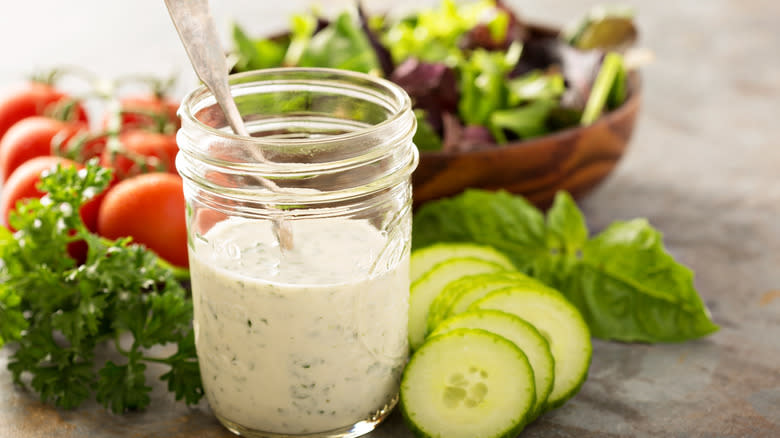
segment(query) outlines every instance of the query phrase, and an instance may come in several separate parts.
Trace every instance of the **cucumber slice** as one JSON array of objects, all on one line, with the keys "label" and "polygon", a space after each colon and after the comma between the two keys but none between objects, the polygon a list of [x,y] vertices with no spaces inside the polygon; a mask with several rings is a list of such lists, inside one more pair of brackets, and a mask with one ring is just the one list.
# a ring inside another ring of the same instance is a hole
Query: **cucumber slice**
[{"label": "cucumber slice", "polygon": [[497,272],[505,269],[504,265],[499,264],[472,257],[452,258],[436,265],[423,276],[411,285],[409,308],[409,319],[408,323],[410,347],[415,350],[424,342],[428,310],[431,303],[447,284],[462,277],[487,272]]},{"label": "cucumber slice", "polygon": [[[537,283],[535,280],[519,272],[513,271],[482,274],[462,278],[447,285],[431,304],[426,325],[427,333],[433,332],[439,323],[450,316],[463,312],[473,302],[492,291],[529,282]],[[455,302],[460,302],[452,311]],[[462,298],[465,294],[467,298]]]},{"label": "cucumber slice", "polygon": [[502,337],[483,330],[471,329],[457,329],[445,334],[430,338],[412,357],[404,371],[400,391],[400,404],[403,418],[417,437],[436,438],[514,438],[526,424],[526,416],[533,410],[535,394],[533,371],[524,353],[514,344]]},{"label": "cucumber slice", "polygon": [[410,263],[410,282],[415,282],[436,265],[449,259],[469,257],[477,258],[502,265],[508,270],[516,269],[508,257],[491,247],[467,243],[439,243],[415,251],[411,254]]},{"label": "cucumber slice", "polygon": [[437,336],[461,328],[480,329],[485,330],[503,337],[512,342],[524,352],[533,370],[535,378],[536,399],[532,414],[527,420],[531,421],[542,413],[548,396],[552,390],[554,379],[554,360],[548,343],[535,327],[524,320],[515,315],[495,310],[472,310],[445,320],[430,336]]},{"label": "cucumber slice", "polygon": [[512,289],[495,291],[472,304],[469,309],[495,309],[514,314],[534,325],[549,343],[555,363],[554,370],[555,377],[552,391],[548,397],[545,408],[547,410],[560,406],[577,392],[586,379],[590,363],[592,351],[590,332],[579,311],[555,290],[547,288],[538,290]]}]

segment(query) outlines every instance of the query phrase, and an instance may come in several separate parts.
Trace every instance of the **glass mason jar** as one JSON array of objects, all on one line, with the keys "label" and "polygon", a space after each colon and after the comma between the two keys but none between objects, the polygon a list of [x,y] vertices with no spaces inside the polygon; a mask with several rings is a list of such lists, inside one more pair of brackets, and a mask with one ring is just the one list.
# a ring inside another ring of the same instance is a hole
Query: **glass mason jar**
[{"label": "glass mason jar", "polygon": [[[245,436],[358,436],[369,432],[389,413],[397,401],[400,376],[408,357],[407,330],[411,220],[411,175],[419,159],[412,138],[417,126],[408,95],[395,84],[363,74],[325,69],[274,69],[231,76],[231,91],[252,138],[236,136],[231,132],[212,94],[202,86],[186,96],[179,111],[182,123],[177,139],[180,149],[176,166],[184,180],[196,346],[206,396],[215,415],[228,429]],[[293,238],[288,248],[285,236]]]}]

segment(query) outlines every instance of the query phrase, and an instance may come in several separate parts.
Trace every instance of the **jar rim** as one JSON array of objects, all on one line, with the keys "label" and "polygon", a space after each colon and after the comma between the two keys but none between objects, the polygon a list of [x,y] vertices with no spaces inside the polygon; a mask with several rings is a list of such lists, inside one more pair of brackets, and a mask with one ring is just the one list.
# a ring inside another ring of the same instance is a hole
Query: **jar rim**
[{"label": "jar rim", "polygon": [[[298,92],[346,97],[355,101],[363,101],[380,109],[380,115],[355,124],[353,129],[308,137],[282,138],[278,136],[239,136],[230,131],[213,95],[203,84],[186,95],[179,109],[182,125],[177,135],[180,152],[177,158],[177,167],[181,176],[205,190],[244,199],[273,198],[275,203],[295,203],[296,199],[347,199],[363,193],[381,190],[409,177],[418,164],[419,154],[412,140],[416,129],[416,119],[412,111],[411,100],[401,87],[385,79],[358,72],[323,68],[276,68],[241,73],[229,76],[231,94],[237,99],[255,95]],[[283,190],[268,192],[252,184],[246,186],[222,183],[222,175],[234,182],[236,176],[273,180]],[[313,187],[317,180],[326,176],[340,183],[318,194],[289,193],[289,200],[283,187]],[[276,120],[274,110],[265,113],[256,110],[243,115],[249,122],[259,115],[262,120]],[[354,178],[354,170],[363,167],[382,169],[376,174],[364,173],[361,178]],[[200,111],[214,107],[213,114],[204,113],[204,120],[199,119]],[[245,155],[256,149],[261,152],[260,158]],[[334,112],[334,120],[353,121],[342,119]],[[209,125],[210,117],[215,117],[213,125]]]},{"label": "jar rim", "polygon": [[[326,142],[337,142],[353,139],[396,122],[412,109],[411,99],[406,92],[397,85],[386,79],[359,72],[327,68],[305,67],[281,67],[277,68],[262,69],[232,74],[228,77],[230,89],[239,88],[247,79],[254,78],[261,80],[265,78],[280,80],[284,78],[295,79],[308,75],[317,76],[321,80],[332,78],[350,79],[372,85],[385,91],[385,95],[391,97],[397,104],[391,116],[381,122],[368,127],[326,137]],[[178,110],[178,115],[182,118],[213,135],[229,140],[248,142],[258,146],[271,146],[319,144],[324,143],[322,138],[313,139],[299,138],[294,139],[259,137],[250,138],[210,126],[198,119],[192,111],[195,104],[205,99],[214,97],[206,86],[202,84],[185,95]]]}]

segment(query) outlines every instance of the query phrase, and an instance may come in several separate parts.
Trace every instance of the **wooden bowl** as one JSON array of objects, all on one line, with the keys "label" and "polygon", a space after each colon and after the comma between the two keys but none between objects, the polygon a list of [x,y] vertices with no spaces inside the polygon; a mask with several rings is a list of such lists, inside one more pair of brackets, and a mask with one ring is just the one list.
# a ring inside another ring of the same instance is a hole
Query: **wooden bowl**
[{"label": "wooden bowl", "polygon": [[535,205],[544,208],[550,205],[557,191],[566,190],[576,198],[582,197],[604,180],[616,165],[626,149],[632,134],[641,100],[639,75],[635,72],[629,75],[628,97],[620,107],[603,115],[592,125],[572,128],[536,138],[481,150],[460,153],[434,152],[421,153],[419,165],[413,174],[414,202],[416,206],[428,201],[457,194],[468,188],[495,190],[503,189],[524,196]]}]

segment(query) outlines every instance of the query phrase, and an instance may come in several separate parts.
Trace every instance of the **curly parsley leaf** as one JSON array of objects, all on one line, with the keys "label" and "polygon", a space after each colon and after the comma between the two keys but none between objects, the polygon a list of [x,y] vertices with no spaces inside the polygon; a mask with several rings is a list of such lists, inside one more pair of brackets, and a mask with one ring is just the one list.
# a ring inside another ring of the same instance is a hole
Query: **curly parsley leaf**
[{"label": "curly parsley leaf", "polygon": [[672,342],[698,338],[718,331],[695,288],[692,271],[673,259],[663,246],[662,235],[643,219],[615,223],[593,238],[589,238],[584,217],[569,194],[560,191],[545,219],[542,213],[522,198],[503,192],[493,193],[470,189],[457,197],[425,204],[414,217],[413,246],[418,248],[442,241],[473,242],[492,246],[508,255],[520,270],[561,291],[580,311],[596,337],[621,341]]},{"label": "curly parsley leaf", "polygon": [[22,377],[25,373],[31,376],[30,385],[39,395],[42,402],[49,402],[66,409],[76,407],[89,397],[94,384],[93,355],[94,342],[86,348],[70,348],[57,341],[52,326],[46,319],[42,319],[31,324],[27,332],[18,342],[18,348],[12,356],[8,366],[16,383],[22,385]]},{"label": "curly parsley leaf", "polygon": [[8,281],[13,274],[12,270],[15,266],[10,266],[5,262],[6,258],[13,257],[15,252],[9,250],[9,245],[14,239],[10,231],[0,226],[0,341],[0,349],[7,342],[16,340],[20,338],[22,331],[26,329],[28,324],[23,315],[21,305],[21,296],[10,286]]},{"label": "curly parsley leaf", "polygon": [[144,409],[150,402],[149,394],[152,388],[146,385],[145,374],[146,365],[139,362],[137,358],[131,358],[126,365],[117,365],[109,360],[100,371],[97,387],[97,401],[108,407],[115,413],[122,413],[129,409]]},{"label": "curly parsley leaf", "polygon": [[171,367],[170,371],[159,378],[168,382],[168,390],[175,393],[176,400],[184,399],[189,404],[195,404],[203,397],[204,391],[200,379],[200,371],[198,362],[195,359],[195,353],[194,332],[191,331],[187,336],[180,341],[177,353],[165,360]]},{"label": "curly parsley leaf", "polygon": [[7,342],[17,340],[21,335],[23,330],[27,328],[27,323],[20,309],[21,299],[15,292],[3,284],[0,287],[0,321],[5,321],[0,327],[0,348]]},{"label": "curly parsley leaf", "polygon": [[[169,380],[169,389],[188,403],[197,403],[203,394],[197,365],[191,332],[192,304],[173,271],[151,252],[127,239],[109,240],[88,232],[78,213],[81,206],[105,189],[111,178],[111,172],[90,161],[83,169],[57,167],[43,174],[39,188],[48,193],[42,198],[20,204],[9,220],[16,233],[0,227],[0,346],[11,341],[16,347],[8,365],[16,384],[28,384],[43,400],[64,408],[75,408],[95,394],[97,400],[115,412],[144,408],[150,403],[145,373],[147,362],[168,364],[177,378]],[[95,348],[106,339],[114,339],[117,351],[122,359],[115,362],[96,359]],[[88,247],[86,259],[81,265],[67,255],[68,244],[82,240]],[[178,344],[177,352],[168,357],[157,358],[144,355],[146,349],[167,344]],[[119,338],[130,341],[130,349],[121,348]]]}]

